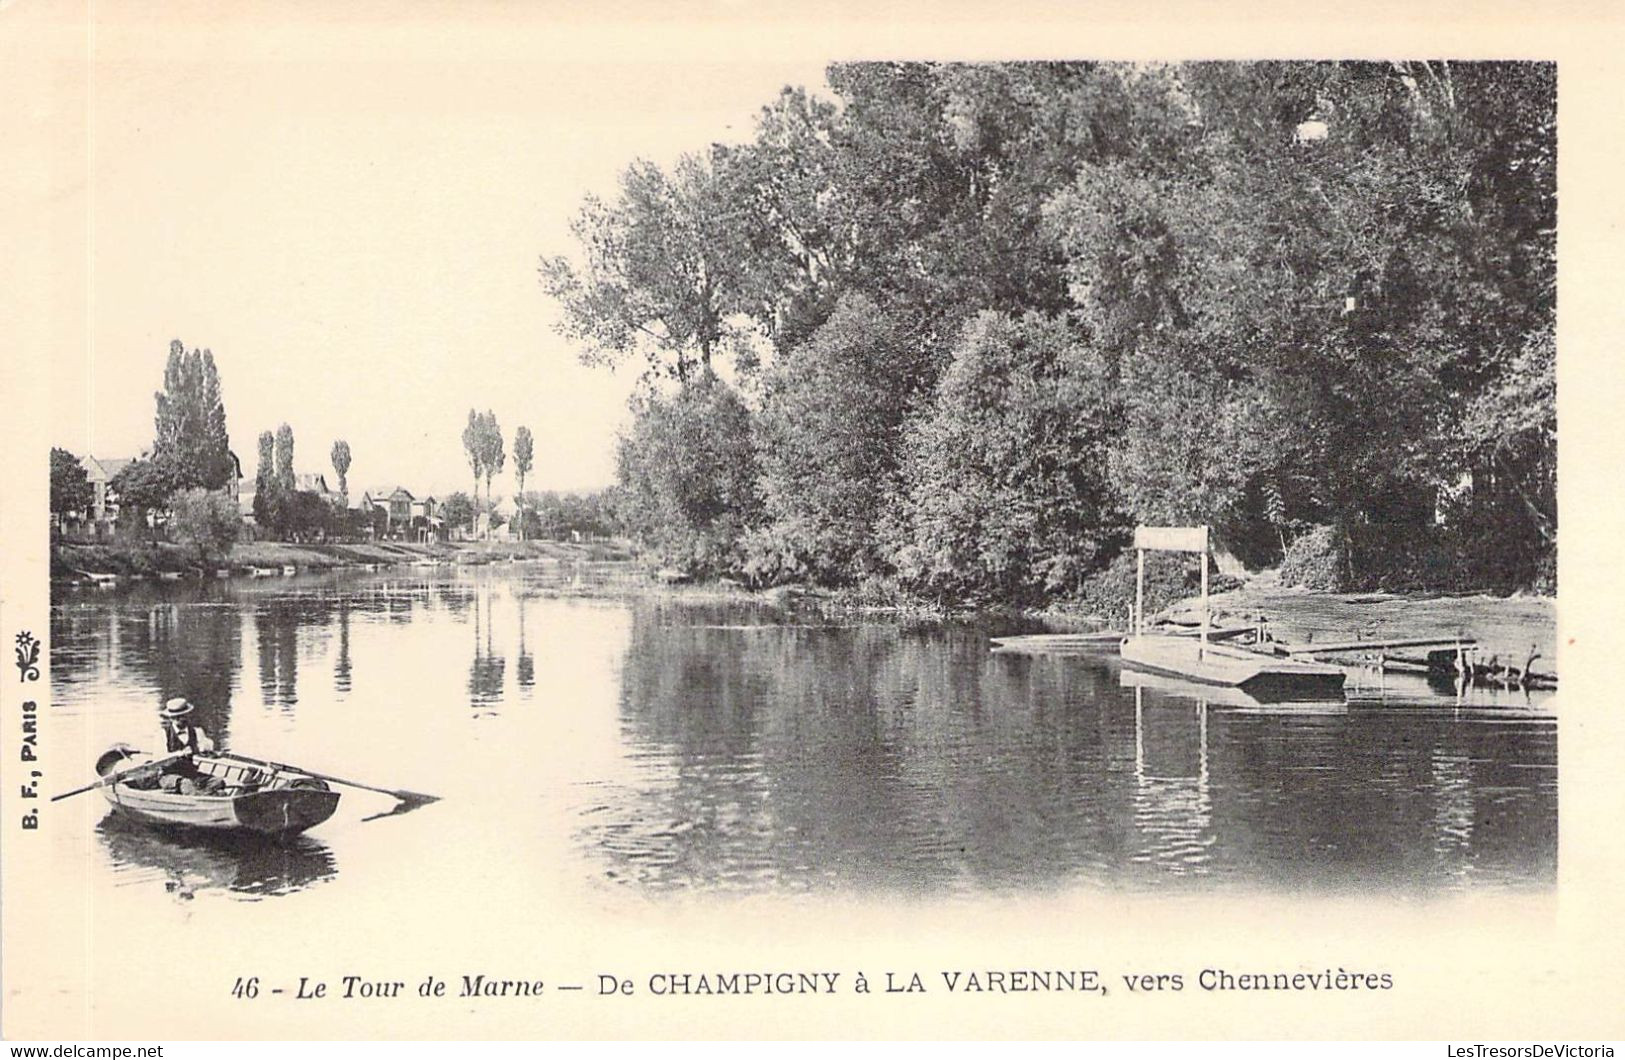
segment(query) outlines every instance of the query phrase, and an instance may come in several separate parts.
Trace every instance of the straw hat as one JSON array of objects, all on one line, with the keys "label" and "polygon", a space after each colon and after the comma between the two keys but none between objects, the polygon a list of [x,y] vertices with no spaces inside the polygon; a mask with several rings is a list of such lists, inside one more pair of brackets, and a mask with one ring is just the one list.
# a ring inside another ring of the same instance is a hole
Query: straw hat
[{"label": "straw hat", "polygon": [[166,719],[177,719],[190,713],[195,709],[185,698],[178,697],[168,700],[160,710],[160,717]]}]

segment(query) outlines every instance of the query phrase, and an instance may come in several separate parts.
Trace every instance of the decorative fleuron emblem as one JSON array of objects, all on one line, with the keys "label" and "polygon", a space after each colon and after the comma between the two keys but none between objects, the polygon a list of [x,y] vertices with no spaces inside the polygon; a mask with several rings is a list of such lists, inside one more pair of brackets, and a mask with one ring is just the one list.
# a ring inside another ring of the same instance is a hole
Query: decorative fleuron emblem
[{"label": "decorative fleuron emblem", "polygon": [[23,631],[16,635],[16,663],[22,681],[37,681],[40,677],[40,672],[37,664],[40,656],[41,645],[31,632]]}]

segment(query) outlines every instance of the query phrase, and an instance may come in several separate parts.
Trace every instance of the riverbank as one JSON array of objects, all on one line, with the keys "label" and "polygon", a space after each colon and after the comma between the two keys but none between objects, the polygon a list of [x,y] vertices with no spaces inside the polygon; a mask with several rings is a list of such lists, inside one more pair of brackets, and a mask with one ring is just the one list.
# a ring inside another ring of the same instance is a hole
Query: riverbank
[{"label": "riverbank", "polygon": [[[1495,658],[1503,665],[1523,666],[1532,653],[1538,656],[1537,672],[1556,672],[1556,598],[1539,595],[1340,593],[1281,586],[1275,570],[1253,573],[1243,585],[1210,596],[1214,626],[1256,625],[1261,618],[1275,640],[1296,644],[1435,639],[1445,643],[1460,638],[1477,642],[1479,663]],[[753,591],[729,579],[670,585],[652,578],[643,591],[693,603],[757,603],[790,610],[814,611],[832,618],[863,616],[911,625],[978,617],[1015,632],[1089,632],[1123,625],[1104,622],[1099,615],[1059,609],[1035,611],[1012,608],[986,608],[973,612],[957,611],[895,594],[857,588],[823,589],[793,585]],[[1192,622],[1199,620],[1200,598],[1193,595],[1153,613],[1156,618]],[[1410,655],[1425,655],[1425,649],[1412,649]]]},{"label": "riverbank", "polygon": [[[514,558],[598,562],[630,559],[626,547],[614,542],[457,542],[422,544],[400,542],[302,543],[255,541],[236,543],[224,559],[210,560],[208,574],[224,568],[235,574],[257,569],[295,568],[302,571],[318,571],[349,567],[385,566],[433,561],[475,565]],[[52,545],[51,580],[59,584],[112,577],[123,579],[198,573],[200,569],[195,552],[169,543],[131,542],[95,543],[56,542]]]},{"label": "riverbank", "polygon": [[[1262,615],[1274,639],[1299,644],[1398,639],[1474,639],[1477,643],[1480,662],[1495,656],[1501,664],[1522,667],[1532,652],[1539,657],[1535,670],[1552,674],[1557,668],[1556,597],[1524,595],[1509,596],[1366,593],[1333,593],[1282,586],[1268,573],[1255,577],[1241,588],[1211,596],[1214,625],[1255,624]],[[1162,614],[1172,618],[1193,619],[1200,613],[1199,597],[1182,601]]]},{"label": "riverbank", "polygon": [[[1240,587],[1211,596],[1213,623],[1218,626],[1251,625],[1263,620],[1275,640],[1300,644],[1397,639],[1476,640],[1480,661],[1495,657],[1503,664],[1522,666],[1533,651],[1539,658],[1536,670],[1556,671],[1557,638],[1555,597],[1536,596],[1336,593],[1281,586],[1273,572],[1261,572]],[[634,554],[620,542],[466,542],[423,544],[384,542],[305,544],[260,541],[237,543],[224,561],[211,563],[210,575],[222,568],[241,575],[256,569],[315,571],[356,567],[407,565],[426,561],[474,565],[517,559],[549,559],[560,562],[634,562]],[[758,603],[790,611],[812,610],[831,616],[881,616],[907,624],[951,620],[953,612],[922,602],[856,589],[826,590],[794,585],[754,591],[730,579],[674,584],[651,573],[646,584],[617,583],[571,589],[574,594],[611,596],[640,592],[692,603]],[[141,543],[89,544],[62,542],[52,546],[52,583],[197,574],[196,556],[176,545]],[[1005,616],[1014,624],[1062,632],[1101,628],[1097,617],[1060,611],[1024,612],[1013,610],[983,612],[983,617]],[[1158,613],[1159,618],[1194,621],[1199,613],[1199,598],[1181,600]]]}]

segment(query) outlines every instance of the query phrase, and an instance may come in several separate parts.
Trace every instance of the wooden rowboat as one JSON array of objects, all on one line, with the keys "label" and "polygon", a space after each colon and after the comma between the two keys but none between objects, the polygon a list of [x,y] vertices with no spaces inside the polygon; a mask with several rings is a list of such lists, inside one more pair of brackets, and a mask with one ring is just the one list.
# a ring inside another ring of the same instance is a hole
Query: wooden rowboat
[{"label": "wooden rowboat", "polygon": [[[201,776],[218,778],[219,782],[209,794],[189,782],[185,792],[145,786],[144,779],[120,780],[100,789],[115,812],[149,826],[281,838],[290,837],[326,821],[335,811],[341,795],[323,780],[268,763],[224,753],[201,753],[190,758]],[[97,774],[105,777],[140,765],[146,756],[120,745],[103,754],[96,764]]]}]

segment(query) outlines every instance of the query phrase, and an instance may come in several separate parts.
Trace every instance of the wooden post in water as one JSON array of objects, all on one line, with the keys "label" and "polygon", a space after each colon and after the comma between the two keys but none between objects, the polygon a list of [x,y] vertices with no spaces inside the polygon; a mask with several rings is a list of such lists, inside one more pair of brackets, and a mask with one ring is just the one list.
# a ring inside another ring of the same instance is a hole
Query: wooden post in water
[{"label": "wooden post in water", "polygon": [[1208,570],[1208,526],[1201,527],[1203,548],[1200,554],[1201,573],[1202,613],[1199,654],[1199,658],[1205,657],[1205,650],[1207,645],[1209,626],[1209,593]]},{"label": "wooden post in water", "polygon": [[1133,627],[1134,635],[1139,636],[1143,635],[1143,599],[1144,557],[1145,553],[1143,547],[1137,550],[1137,575],[1136,586],[1135,619]]}]

